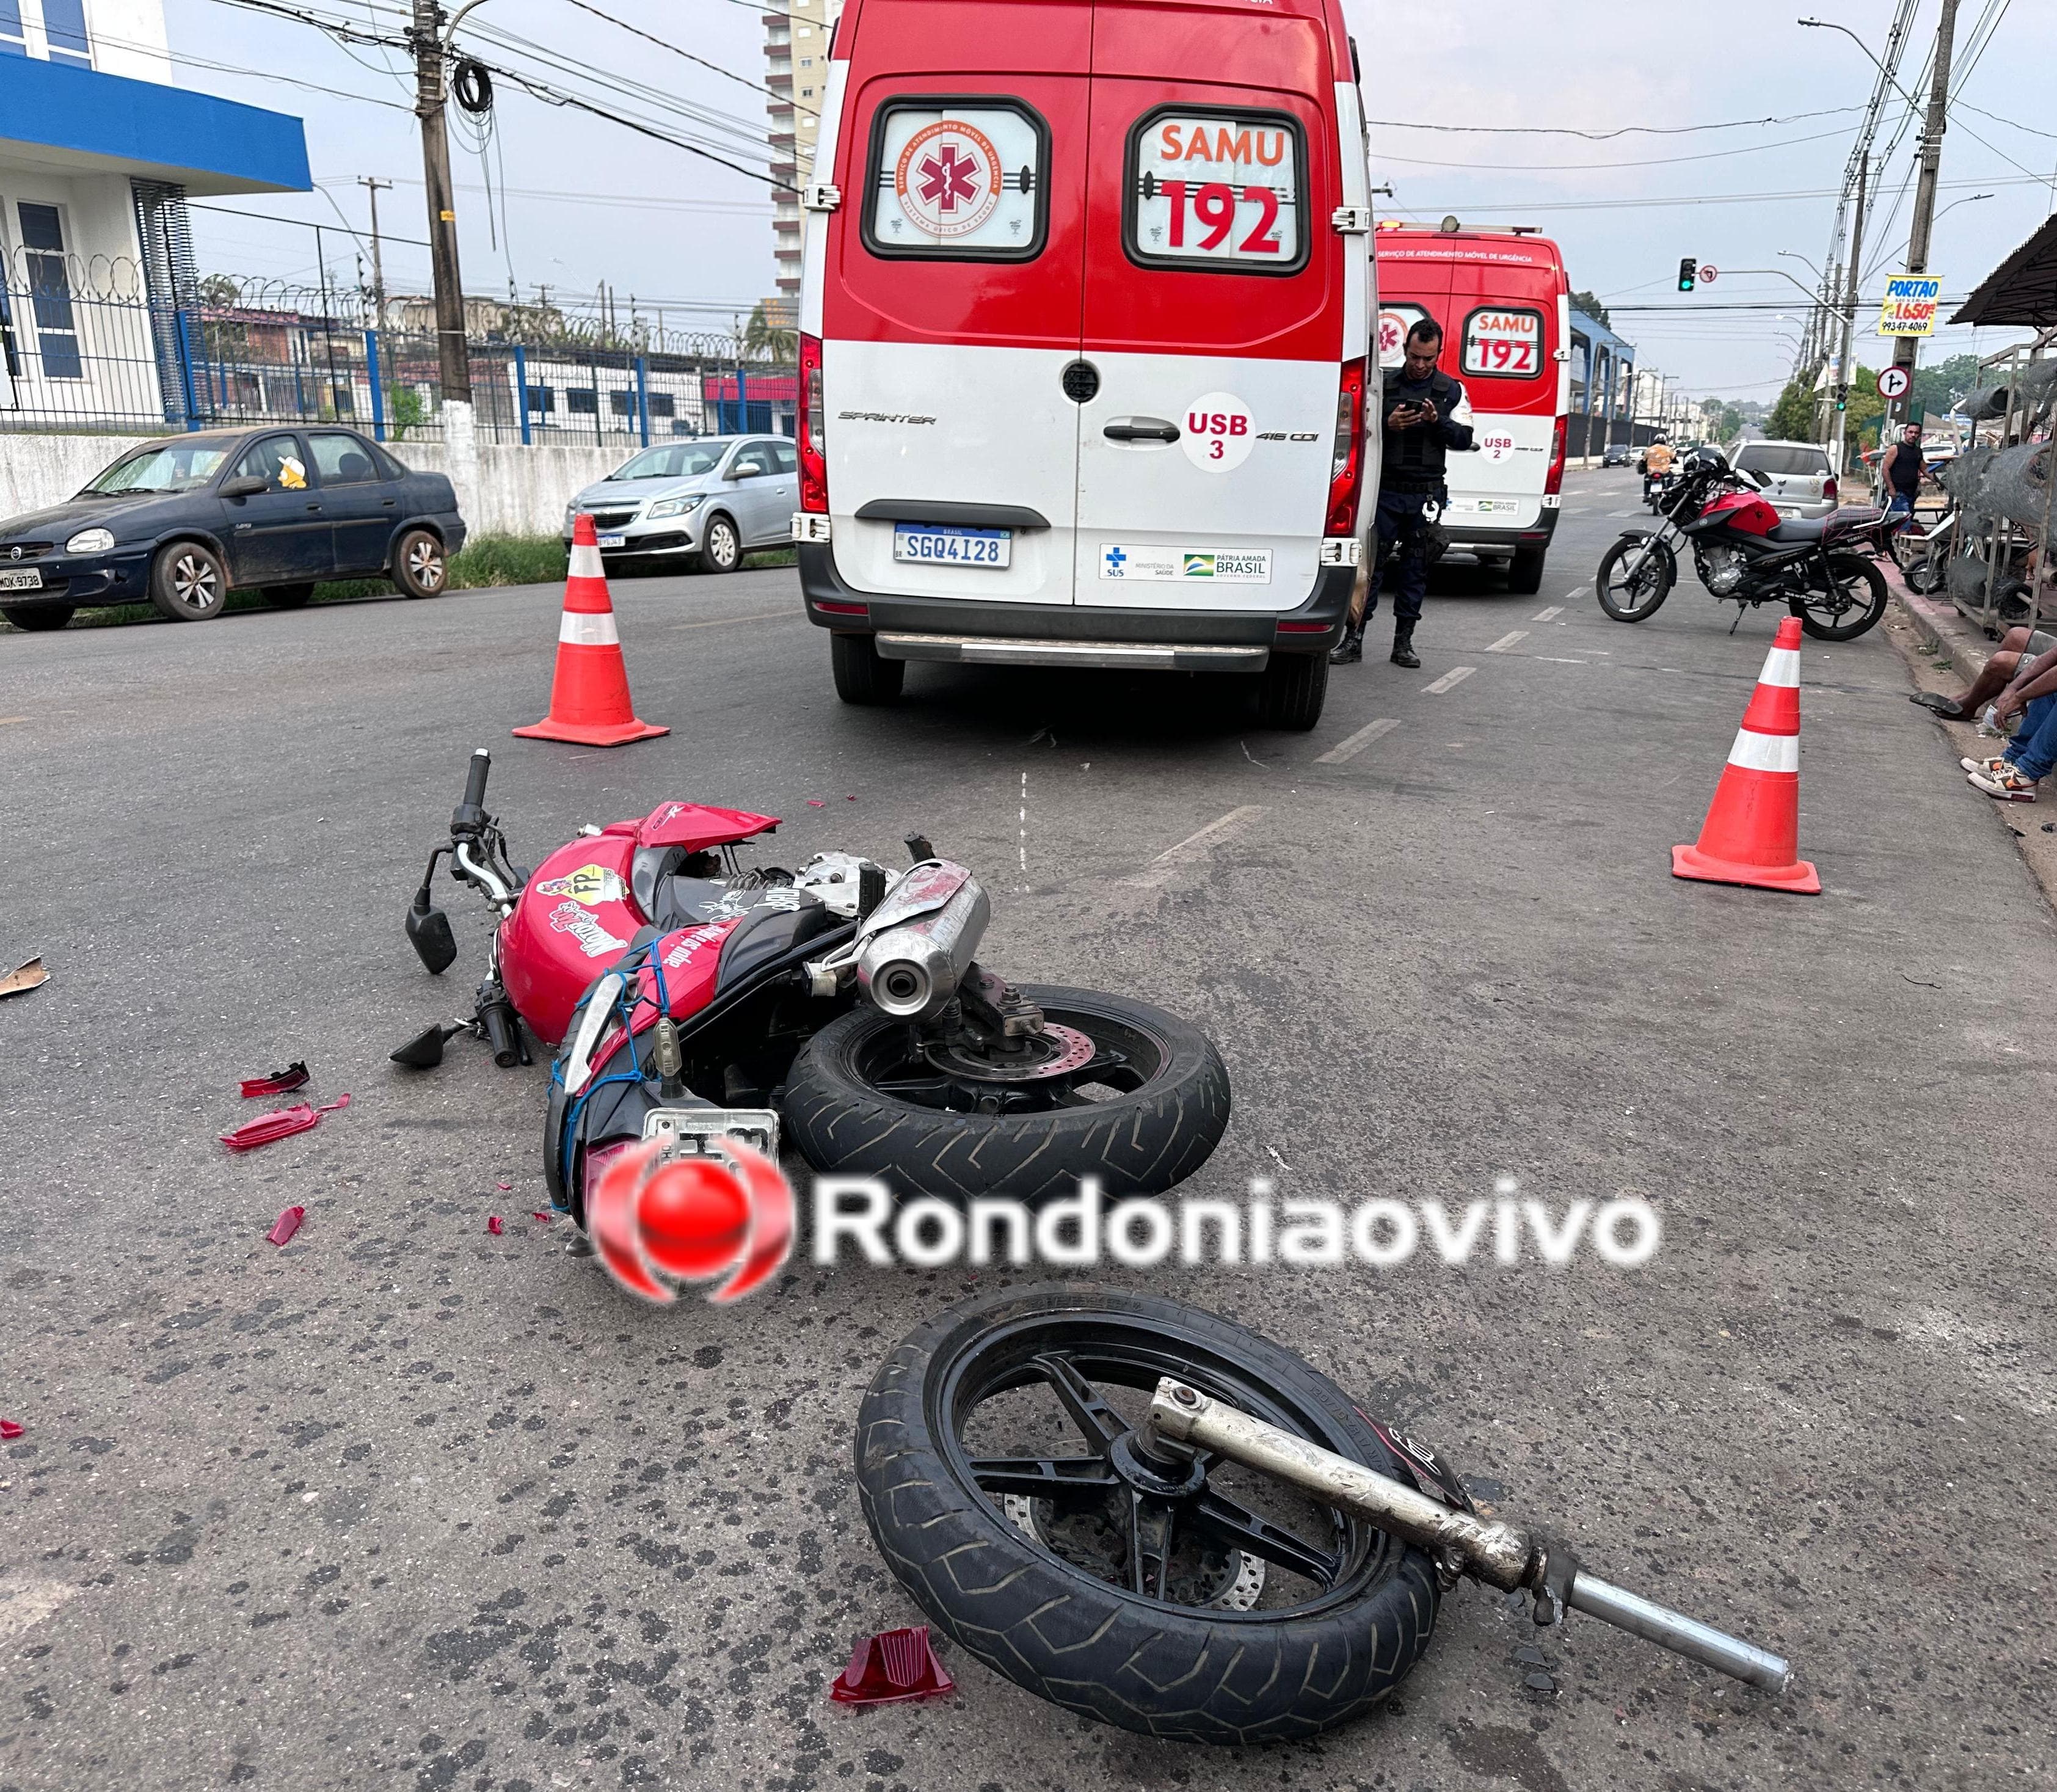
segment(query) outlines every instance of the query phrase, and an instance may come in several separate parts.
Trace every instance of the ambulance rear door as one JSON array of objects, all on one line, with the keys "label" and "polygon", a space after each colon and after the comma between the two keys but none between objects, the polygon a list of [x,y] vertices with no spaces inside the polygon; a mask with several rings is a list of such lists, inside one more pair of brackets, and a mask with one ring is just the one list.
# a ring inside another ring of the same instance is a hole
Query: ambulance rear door
[{"label": "ambulance rear door", "polygon": [[[1339,204],[1367,204],[1353,89],[1346,61],[1338,81],[1328,21],[1316,0],[1294,0],[1262,14],[1211,0],[1100,0],[1096,8],[1081,355],[1097,372],[1097,390],[1077,410],[1078,519],[1076,589],[1081,605],[1286,611],[1306,602],[1314,587],[1326,516],[1344,343],[1368,339],[1369,280],[1364,236],[1342,236],[1331,221]],[[1338,153],[1338,115],[1349,108],[1347,155]]]}]

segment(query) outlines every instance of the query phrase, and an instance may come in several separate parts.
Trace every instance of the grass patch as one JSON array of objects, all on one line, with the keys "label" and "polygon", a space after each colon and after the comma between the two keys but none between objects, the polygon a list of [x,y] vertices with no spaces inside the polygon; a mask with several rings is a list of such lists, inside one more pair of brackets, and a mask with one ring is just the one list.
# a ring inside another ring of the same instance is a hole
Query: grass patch
[{"label": "grass patch", "polygon": [[[564,583],[568,575],[569,550],[555,536],[501,536],[477,537],[448,562],[448,589],[458,590]],[[394,589],[387,579],[375,577],[318,583],[311,602],[318,605],[391,597]],[[80,611],[69,625],[73,628],[117,626],[164,620],[150,605],[145,603]],[[795,565],[796,552],[790,546],[749,553],[743,565],[751,569]],[[231,593],[224,611],[232,614],[268,608],[260,592],[238,591]],[[1,621],[0,632],[11,631]]]}]

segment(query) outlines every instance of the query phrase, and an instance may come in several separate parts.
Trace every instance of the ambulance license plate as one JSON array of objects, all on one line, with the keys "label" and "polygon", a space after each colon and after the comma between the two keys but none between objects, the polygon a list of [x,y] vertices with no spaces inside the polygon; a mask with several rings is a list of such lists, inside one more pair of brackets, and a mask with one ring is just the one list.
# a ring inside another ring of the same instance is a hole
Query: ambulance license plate
[{"label": "ambulance license plate", "polygon": [[43,581],[40,569],[0,570],[0,590],[30,590],[42,589]]},{"label": "ambulance license plate", "polygon": [[894,557],[898,561],[1000,569],[1010,565],[1012,529],[961,528],[902,523],[895,526]]}]

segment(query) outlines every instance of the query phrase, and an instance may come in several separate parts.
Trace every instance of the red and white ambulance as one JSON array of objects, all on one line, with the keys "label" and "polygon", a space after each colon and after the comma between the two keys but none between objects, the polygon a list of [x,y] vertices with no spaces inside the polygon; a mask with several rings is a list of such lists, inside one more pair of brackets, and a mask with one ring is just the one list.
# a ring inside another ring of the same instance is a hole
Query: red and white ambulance
[{"label": "red and white ambulance", "polygon": [[1557,244],[1528,230],[1425,230],[1381,221],[1374,239],[1379,296],[1376,349],[1381,367],[1400,364],[1406,330],[1425,313],[1445,331],[1441,367],[1463,383],[1472,409],[1477,452],[1449,458],[1449,502],[1441,519],[1453,550],[1508,565],[1510,589],[1520,593],[1537,592],[1558,517],[1570,402],[1569,290]]},{"label": "red and white ambulance", "polygon": [[802,509],[793,521],[809,616],[831,632],[836,688],[848,702],[895,696],[908,660],[1231,671],[1254,674],[1272,725],[1313,726],[1358,557],[1358,506],[1367,476],[1361,425],[1371,307],[1368,175],[1353,55],[1337,0],[849,0],[834,42],[814,184],[807,189],[799,415]]}]

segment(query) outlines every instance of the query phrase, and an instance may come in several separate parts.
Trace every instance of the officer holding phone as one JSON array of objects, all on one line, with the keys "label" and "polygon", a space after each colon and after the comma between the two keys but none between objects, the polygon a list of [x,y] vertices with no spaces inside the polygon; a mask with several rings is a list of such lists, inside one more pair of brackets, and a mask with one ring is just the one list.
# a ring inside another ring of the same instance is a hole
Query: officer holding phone
[{"label": "officer holding phone", "polygon": [[1411,640],[1426,593],[1428,533],[1448,503],[1445,463],[1446,451],[1474,448],[1470,409],[1462,383],[1437,367],[1443,331],[1433,319],[1424,316],[1408,332],[1402,364],[1384,371],[1381,400],[1382,456],[1373,539],[1361,568],[1346,636],[1330,655],[1332,664],[1360,662],[1365,629],[1375,609],[1388,559],[1397,543],[1398,587],[1394,601],[1395,630],[1390,660],[1404,668],[1420,667]]}]

